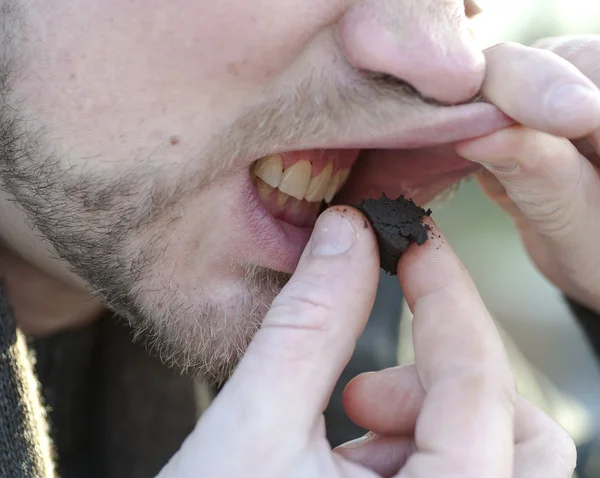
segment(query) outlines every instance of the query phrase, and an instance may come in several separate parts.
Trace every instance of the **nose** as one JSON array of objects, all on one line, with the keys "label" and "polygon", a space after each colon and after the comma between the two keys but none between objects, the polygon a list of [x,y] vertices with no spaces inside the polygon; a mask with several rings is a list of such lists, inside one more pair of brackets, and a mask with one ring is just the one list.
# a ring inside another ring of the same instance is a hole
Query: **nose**
[{"label": "nose", "polygon": [[357,69],[387,74],[404,81],[416,89],[424,96],[442,103],[452,104],[468,101],[476,95],[482,86],[485,73],[485,60],[483,54],[476,44],[467,27],[463,0],[411,0],[405,1],[365,0],[356,3],[346,11],[340,21],[340,39],[348,61]]}]

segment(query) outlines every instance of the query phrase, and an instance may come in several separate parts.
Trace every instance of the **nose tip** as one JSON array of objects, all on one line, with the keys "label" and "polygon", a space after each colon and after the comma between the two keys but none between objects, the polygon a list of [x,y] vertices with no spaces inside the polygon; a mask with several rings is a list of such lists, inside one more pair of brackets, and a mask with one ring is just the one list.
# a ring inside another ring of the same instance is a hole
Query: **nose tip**
[{"label": "nose tip", "polygon": [[463,25],[459,23],[451,28],[447,25],[436,29],[429,25],[416,21],[393,25],[388,22],[381,22],[376,15],[366,15],[360,10],[346,14],[340,24],[340,35],[342,46],[348,60],[355,68],[390,75],[408,83],[424,96],[442,103],[451,104],[465,102],[473,98],[481,89],[485,74],[485,58],[482,51],[477,47],[471,35]]}]

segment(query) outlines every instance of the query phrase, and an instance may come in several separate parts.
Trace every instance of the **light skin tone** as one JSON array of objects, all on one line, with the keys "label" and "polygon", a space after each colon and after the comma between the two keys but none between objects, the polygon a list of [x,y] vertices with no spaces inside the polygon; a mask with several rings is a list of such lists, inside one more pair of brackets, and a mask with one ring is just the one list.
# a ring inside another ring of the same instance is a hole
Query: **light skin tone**
[{"label": "light skin tone", "polygon": [[[337,201],[351,204],[363,195],[408,193],[422,204],[462,176],[478,171],[483,188],[512,215],[536,264],[561,290],[595,310],[600,310],[600,285],[595,278],[600,262],[595,243],[600,192],[597,170],[600,122],[600,81],[595,68],[600,50],[598,37],[549,40],[537,49],[504,44],[482,54],[471,41],[462,1],[322,1],[170,2],[64,1],[59,5],[33,0],[5,17],[21,21],[2,26],[14,54],[2,57],[1,95],[3,100],[0,214],[2,250],[0,272],[21,328],[38,336],[91,321],[106,304],[128,317],[139,330],[149,331],[177,346],[163,351],[164,357],[222,379],[237,362],[255,332],[259,332],[229,383],[162,475],[176,477],[230,470],[230,476],[341,476],[446,476],[450,469],[460,476],[528,476],[541,469],[542,476],[568,478],[575,462],[572,443],[550,419],[515,395],[513,378],[491,321],[468,275],[442,239],[408,253],[399,265],[399,278],[415,315],[416,365],[357,378],[346,391],[345,405],[352,419],[376,433],[375,437],[332,453],[324,438],[321,413],[372,306],[377,279],[377,255],[372,232],[351,208],[326,213],[319,223],[327,231],[344,229],[326,224],[325,217],[345,216],[354,239],[350,249],[331,255],[314,254],[319,227],[301,257],[312,230],[281,225],[260,204],[249,173],[254,161],[267,154],[339,148],[365,149]],[[576,99],[552,92],[570,83],[585,87],[589,97]],[[491,104],[469,102],[479,90]],[[296,271],[280,296],[279,286]]]},{"label": "light skin tone", "polygon": [[[64,1],[59,5],[38,1],[3,0],[4,5],[13,5],[12,22],[3,28],[13,37],[7,58],[4,117],[7,157],[2,173],[5,193],[0,198],[1,238],[10,252],[65,283],[74,299],[81,301],[80,292],[94,292],[139,328],[157,335],[172,347],[163,349],[163,357],[221,379],[238,359],[280,286],[292,274],[310,233],[310,228],[291,227],[273,219],[258,198],[250,176],[251,165],[262,156],[280,152],[349,149],[367,148],[428,146],[488,133],[510,122],[493,106],[480,103],[447,108],[441,104],[469,102],[482,86],[485,60],[469,33],[463,0],[393,1],[316,0],[225,2],[182,0],[178,2]],[[380,153],[363,157],[371,178],[359,187],[347,185],[354,201],[374,187],[396,196],[401,188],[422,203],[476,167],[457,156],[428,164],[425,179],[420,172],[431,155],[408,164]],[[37,329],[40,306],[14,301],[15,314],[31,333],[49,333],[62,327],[65,314],[86,323],[99,305],[88,301],[89,310],[55,312]],[[7,279],[9,296],[24,287]],[[405,182],[390,180],[390,169]]]},{"label": "light skin tone", "polygon": [[346,387],[343,406],[354,421],[372,431],[370,435],[332,451],[326,439],[322,411],[367,319],[375,297],[378,274],[378,252],[373,232],[356,210],[343,207],[327,211],[320,219],[295,274],[278,297],[233,376],[160,477],[198,476],[303,477],[403,478],[485,476],[495,478],[543,476],[554,478],[572,477],[575,455],[573,442],[557,424],[516,394],[515,381],[503,345],[469,274],[431,222],[432,238],[421,248],[414,246],[399,260],[398,277],[413,313],[416,364],[359,376]]}]

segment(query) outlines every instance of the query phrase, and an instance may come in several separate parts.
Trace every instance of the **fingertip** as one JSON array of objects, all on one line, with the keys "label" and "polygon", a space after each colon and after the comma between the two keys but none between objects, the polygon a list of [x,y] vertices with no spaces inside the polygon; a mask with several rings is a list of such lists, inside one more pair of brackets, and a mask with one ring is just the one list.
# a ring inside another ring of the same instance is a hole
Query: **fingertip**
[{"label": "fingertip", "polygon": [[342,405],[349,418],[356,422],[353,417],[355,416],[354,410],[355,404],[368,397],[369,382],[373,379],[376,379],[376,372],[366,372],[358,375],[349,381],[344,388],[342,395]]},{"label": "fingertip", "polygon": [[386,435],[408,434],[413,432],[419,411],[425,399],[425,392],[421,384],[415,364],[409,364],[367,373],[361,374],[351,381],[343,392],[342,403],[347,416],[356,424],[362,428]]},{"label": "fingertip", "polygon": [[519,123],[540,131],[554,135],[574,139],[586,136],[600,127],[600,92],[591,80],[576,66],[553,52],[511,43],[504,43],[486,51],[487,67],[487,76],[482,90],[485,97],[510,117]]},{"label": "fingertip", "polygon": [[577,139],[587,136],[600,128],[600,90],[589,80],[584,84],[580,83],[568,84],[560,84],[548,92],[546,100],[547,116],[549,124],[548,133],[572,139]]},{"label": "fingertip", "polygon": [[424,218],[424,223],[428,229],[428,240],[421,246],[414,244],[402,255],[398,264],[397,272],[399,281],[408,304],[412,311],[415,301],[419,298],[448,284],[458,285],[469,278],[464,267],[452,248],[431,217]]}]

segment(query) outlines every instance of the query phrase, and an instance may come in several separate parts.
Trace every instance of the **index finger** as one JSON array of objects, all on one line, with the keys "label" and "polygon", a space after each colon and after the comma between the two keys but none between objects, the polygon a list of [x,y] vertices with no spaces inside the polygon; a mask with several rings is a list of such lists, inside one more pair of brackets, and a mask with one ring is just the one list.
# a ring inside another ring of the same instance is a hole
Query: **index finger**
[{"label": "index finger", "polygon": [[423,247],[413,247],[402,257],[398,267],[398,275],[409,305],[414,315],[413,329],[416,364],[420,379],[426,391],[426,398],[417,423],[415,437],[417,452],[409,460],[399,476],[404,477],[471,476],[485,476],[489,478],[507,478],[513,475],[513,422],[516,394],[515,381],[502,342],[469,274],[444,238],[431,222],[430,240]]},{"label": "index finger", "polygon": [[486,77],[482,90],[483,96],[516,121],[530,128],[557,136],[573,139],[585,137],[600,128],[600,90],[581,70],[565,59],[551,52],[512,43],[505,43],[486,50]]}]

